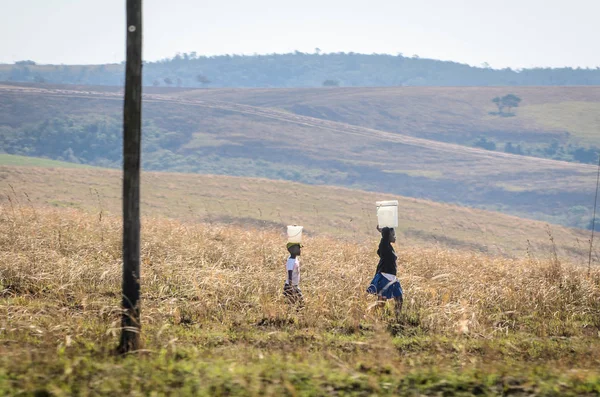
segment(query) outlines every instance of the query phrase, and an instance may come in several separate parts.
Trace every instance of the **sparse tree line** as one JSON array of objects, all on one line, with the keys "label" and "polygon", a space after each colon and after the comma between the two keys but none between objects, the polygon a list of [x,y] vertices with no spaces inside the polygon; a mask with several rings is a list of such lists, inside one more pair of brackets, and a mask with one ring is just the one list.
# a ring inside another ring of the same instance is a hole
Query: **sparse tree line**
[{"label": "sparse tree line", "polygon": [[[16,128],[8,126],[0,126],[0,143],[1,151],[9,154],[30,156],[110,168],[119,168],[122,164],[122,123],[117,115],[111,116],[53,117],[37,123],[26,124]],[[144,169],[158,171],[195,172],[244,176],[257,176],[274,179],[281,179],[307,183],[335,183],[339,177],[334,171],[324,171],[319,174],[299,172],[296,166],[270,162],[259,159],[245,159],[221,153],[217,148],[208,147],[204,151],[200,146],[188,152],[184,147],[194,138],[189,128],[182,124],[171,130],[159,127],[152,119],[144,119],[143,124],[143,138],[142,145],[144,154],[142,161]],[[249,143],[247,151],[253,150]]]},{"label": "sparse tree line", "polygon": [[593,146],[582,146],[572,143],[561,143],[557,140],[554,140],[550,143],[546,145],[534,144],[528,144],[510,141],[502,143],[497,142],[490,138],[482,136],[472,142],[472,146],[492,151],[502,151],[506,153],[552,159],[557,160],[582,163],[587,164],[597,164],[600,151],[600,148]]},{"label": "sparse tree line", "polygon": [[[170,87],[175,85],[178,87],[183,87],[183,80],[178,77],[176,78],[166,77],[163,79],[155,79],[152,85],[156,87],[161,86],[166,86]],[[209,78],[202,74],[198,74],[196,77],[197,82],[204,86],[208,86],[211,82]]]},{"label": "sparse tree line", "polygon": [[[515,70],[508,68],[499,70],[486,67],[475,67],[464,64],[399,55],[344,53],[323,54],[315,49],[315,53],[302,53],[297,51],[293,53],[244,56],[240,55],[199,56],[195,53],[178,54],[174,57],[155,62],[145,62],[144,67],[144,81],[146,85],[174,87],[289,87],[382,86],[449,86],[588,85],[600,85],[600,69],[542,68]],[[0,65],[0,81],[40,82],[74,84],[123,85],[123,65],[116,64],[89,66],[37,65],[34,61],[26,60],[10,65]],[[513,106],[503,98],[499,98],[497,105],[499,114],[509,114]]]}]

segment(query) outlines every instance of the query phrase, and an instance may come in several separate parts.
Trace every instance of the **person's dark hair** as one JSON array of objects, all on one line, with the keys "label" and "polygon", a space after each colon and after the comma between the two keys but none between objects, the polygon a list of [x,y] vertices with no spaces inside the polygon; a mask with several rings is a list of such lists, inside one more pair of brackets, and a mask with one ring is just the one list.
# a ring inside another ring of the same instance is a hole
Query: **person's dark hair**
[{"label": "person's dark hair", "polygon": [[302,246],[299,244],[292,244],[294,245],[289,245],[287,248],[288,252],[292,255],[300,255]]},{"label": "person's dark hair", "polygon": [[391,240],[390,239],[391,232],[395,229],[387,227],[386,227],[384,227],[381,232],[382,233],[382,237],[387,241]]}]

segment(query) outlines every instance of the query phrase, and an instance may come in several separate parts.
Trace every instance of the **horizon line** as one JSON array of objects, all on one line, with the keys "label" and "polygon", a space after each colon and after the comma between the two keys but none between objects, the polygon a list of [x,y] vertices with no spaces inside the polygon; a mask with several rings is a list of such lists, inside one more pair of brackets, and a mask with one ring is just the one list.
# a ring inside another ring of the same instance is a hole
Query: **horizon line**
[{"label": "horizon line", "polygon": [[[462,65],[477,69],[500,71],[509,71],[518,72],[526,70],[545,69],[600,70],[600,66],[537,66],[513,68],[509,66],[501,68],[497,68],[490,66],[486,61],[479,65],[475,65],[463,62],[433,58],[421,57],[417,54],[408,57],[401,52],[395,54],[389,53],[369,53],[349,51],[325,52],[326,51],[304,52],[295,50],[288,52],[258,53],[247,53],[199,54],[195,51],[185,52],[177,52],[172,57],[168,57],[152,60],[143,60],[143,64],[153,64],[173,61],[178,57],[189,60],[221,58],[283,56],[287,55],[298,56],[336,56],[334,55],[379,56],[396,57],[415,60],[435,61]],[[25,59],[9,63],[0,62],[0,65],[4,65],[21,66],[21,63],[34,62],[30,65],[24,64],[23,66],[91,66],[114,65],[124,65],[125,61],[116,62],[94,63],[75,63],[71,64],[59,63],[40,63],[32,59]]]}]

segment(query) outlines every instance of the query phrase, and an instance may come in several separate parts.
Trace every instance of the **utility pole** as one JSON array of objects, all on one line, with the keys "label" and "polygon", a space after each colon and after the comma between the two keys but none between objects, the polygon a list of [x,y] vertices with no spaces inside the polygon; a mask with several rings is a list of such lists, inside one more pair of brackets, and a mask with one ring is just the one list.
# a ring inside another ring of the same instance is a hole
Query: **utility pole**
[{"label": "utility pole", "polygon": [[140,316],[140,211],[139,203],[140,193],[141,114],[142,78],[142,0],[127,0],[126,7],[127,18],[126,45],[126,71],[124,104],[123,167],[123,262],[122,299],[122,329],[118,352],[122,354],[140,349],[140,333],[141,329]]}]

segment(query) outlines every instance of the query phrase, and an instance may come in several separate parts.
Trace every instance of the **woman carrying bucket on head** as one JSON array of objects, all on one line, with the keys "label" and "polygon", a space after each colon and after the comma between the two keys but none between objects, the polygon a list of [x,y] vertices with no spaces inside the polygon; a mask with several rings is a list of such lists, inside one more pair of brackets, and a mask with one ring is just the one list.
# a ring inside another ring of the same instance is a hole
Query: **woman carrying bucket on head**
[{"label": "woman carrying bucket on head", "polygon": [[381,257],[377,266],[376,273],[367,290],[368,293],[377,295],[379,301],[384,301],[391,299],[395,299],[395,307],[396,317],[398,317],[401,311],[403,303],[403,291],[399,280],[397,277],[397,256],[391,244],[396,242],[396,236],[394,228],[398,226],[397,207],[399,202],[395,201],[377,202],[378,225],[377,229],[381,234],[381,239],[377,253]]}]

